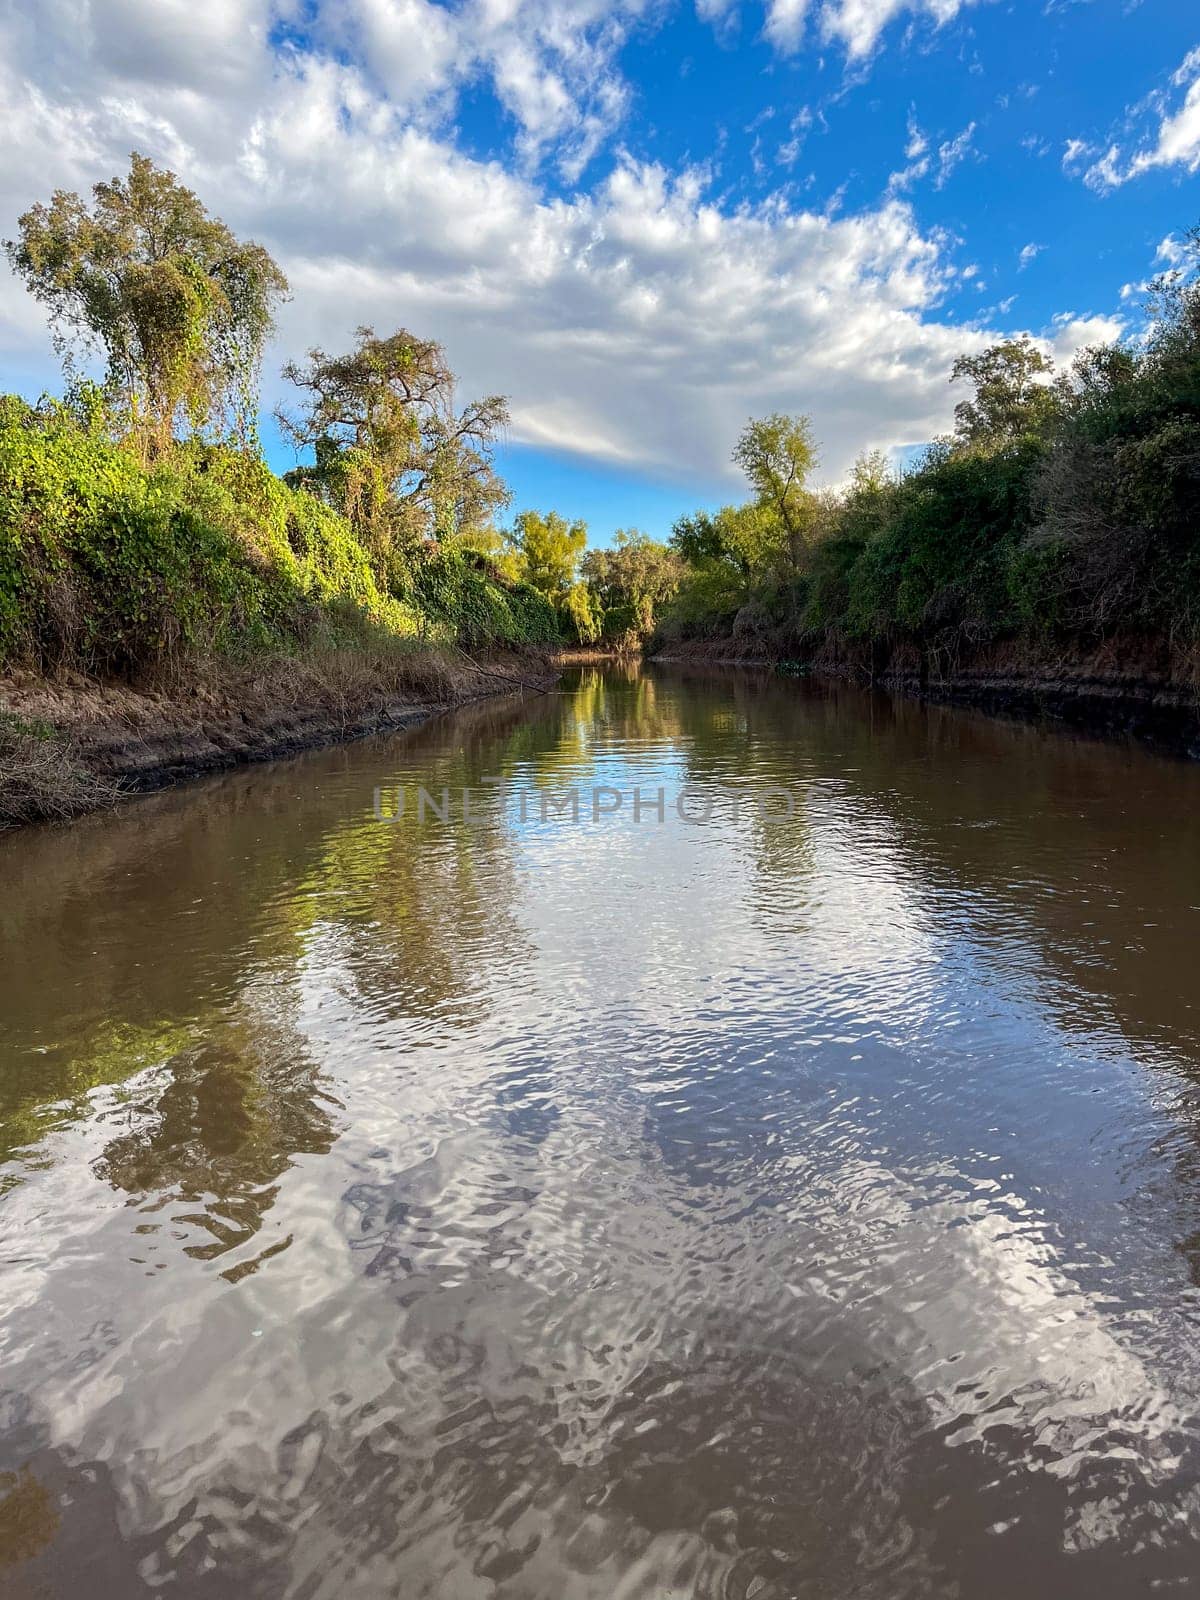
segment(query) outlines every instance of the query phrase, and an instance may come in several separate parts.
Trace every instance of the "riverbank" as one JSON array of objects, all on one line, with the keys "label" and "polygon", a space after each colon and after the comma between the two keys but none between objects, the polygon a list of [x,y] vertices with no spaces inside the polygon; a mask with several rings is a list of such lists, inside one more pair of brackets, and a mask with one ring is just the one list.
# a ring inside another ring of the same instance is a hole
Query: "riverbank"
[{"label": "riverbank", "polygon": [[1159,750],[1190,759],[1200,759],[1200,664],[1194,654],[1174,654],[1147,641],[1114,640],[1088,653],[1037,651],[1025,642],[993,644],[944,662],[905,644],[890,651],[826,647],[809,657],[785,657],[736,638],[677,643],[650,659],[701,664],[754,666],[869,684],[931,702],[965,706],[1026,721],[1051,720],[1099,737],[1129,738]]},{"label": "riverbank", "polygon": [[635,662],[643,659],[643,651],[640,646],[613,646],[568,647],[554,651],[554,660],[561,666],[580,666]]},{"label": "riverbank", "polygon": [[17,671],[0,679],[0,829],[46,821],[65,821],[137,794],[178,785],[219,770],[283,757],[321,746],[414,726],[448,707],[492,695],[550,688],[557,677],[557,664],[545,653],[529,650],[475,658],[451,646],[367,653],[353,649],[297,658],[269,657],[246,663],[198,662],[159,681],[138,684],[92,679],[72,671],[52,678]]}]

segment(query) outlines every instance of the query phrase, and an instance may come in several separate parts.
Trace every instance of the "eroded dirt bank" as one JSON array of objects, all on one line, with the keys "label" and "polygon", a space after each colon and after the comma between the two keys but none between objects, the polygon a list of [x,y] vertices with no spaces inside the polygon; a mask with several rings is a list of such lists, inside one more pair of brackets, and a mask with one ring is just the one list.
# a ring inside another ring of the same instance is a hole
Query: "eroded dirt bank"
[{"label": "eroded dirt bank", "polygon": [[432,650],[396,660],[373,661],[354,655],[311,661],[275,660],[242,666],[206,664],[157,685],[99,682],[72,672],[52,679],[19,672],[0,679],[0,827],[73,817],[132,795],[176,785],[214,771],[277,758],[324,745],[415,725],[444,709],[484,696],[546,690],[557,680],[557,664],[545,656],[527,653],[476,660],[455,651]]},{"label": "eroded dirt bank", "polygon": [[1174,754],[1200,760],[1200,664],[1194,652],[1174,652],[1159,644],[1133,640],[1114,642],[1084,654],[1060,654],[1037,650],[1024,643],[997,644],[971,651],[923,653],[910,645],[888,650],[826,646],[807,657],[756,639],[732,638],[675,644],[664,648],[653,659],[697,663],[755,665],[810,675],[851,679],[941,703],[958,704],[1027,720],[1052,719],[1100,736],[1131,738]]}]

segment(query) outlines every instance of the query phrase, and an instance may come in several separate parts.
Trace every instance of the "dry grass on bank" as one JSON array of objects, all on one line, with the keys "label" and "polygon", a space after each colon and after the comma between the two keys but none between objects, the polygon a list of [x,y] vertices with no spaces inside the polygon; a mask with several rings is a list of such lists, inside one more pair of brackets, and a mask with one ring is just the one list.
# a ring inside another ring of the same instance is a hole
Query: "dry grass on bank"
[{"label": "dry grass on bank", "polygon": [[66,820],[114,803],[120,793],[119,782],[90,768],[73,740],[63,738],[52,729],[0,713],[0,829],[43,820]]},{"label": "dry grass on bank", "polygon": [[381,639],[378,646],[326,647],[292,655],[261,655],[240,660],[206,658],[174,664],[134,683],[92,679],[70,670],[54,677],[22,671],[0,681],[0,829],[35,821],[62,821],[112,803],[121,793],[244,761],[258,760],[411,720],[408,714],[454,705],[486,695],[548,687],[558,668],[535,648],[475,659],[456,646]]}]

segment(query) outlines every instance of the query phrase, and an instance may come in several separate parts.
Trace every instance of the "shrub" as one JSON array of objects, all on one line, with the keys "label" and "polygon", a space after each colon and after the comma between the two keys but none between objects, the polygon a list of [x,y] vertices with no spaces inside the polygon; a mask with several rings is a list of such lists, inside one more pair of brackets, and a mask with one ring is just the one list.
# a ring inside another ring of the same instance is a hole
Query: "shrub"
[{"label": "shrub", "polygon": [[476,552],[455,544],[421,546],[403,565],[395,565],[393,585],[432,626],[463,645],[472,646],[489,643],[554,645],[561,642],[558,618],[551,604],[537,591],[525,583],[509,583]]},{"label": "shrub", "polygon": [[289,490],[254,455],[192,441],[177,446],[151,469],[107,435],[98,417],[82,420],[69,407],[50,403],[35,409],[9,397],[0,403],[0,661],[129,673],[169,662],[191,651],[234,653],[254,649],[292,650],[319,635],[336,642],[377,630],[396,635],[417,634],[421,620],[413,610],[377,588],[368,558],[344,520],[304,492]]}]

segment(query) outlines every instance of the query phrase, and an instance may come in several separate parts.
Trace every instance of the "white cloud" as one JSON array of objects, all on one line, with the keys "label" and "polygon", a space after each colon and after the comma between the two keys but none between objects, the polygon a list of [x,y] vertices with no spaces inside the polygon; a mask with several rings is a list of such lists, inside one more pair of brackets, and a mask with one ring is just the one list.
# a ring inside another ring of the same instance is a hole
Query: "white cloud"
[{"label": "white cloud", "polygon": [[969,154],[973,154],[973,140],[976,124],[972,122],[956,136],[940,143],[934,153],[930,151],[929,141],[911,116],[908,123],[908,139],[904,150],[910,164],[890,175],[887,188],[889,194],[898,194],[906,191],[930,174],[934,172],[934,187],[939,190],[943,188],[957,167]]},{"label": "white cloud", "polygon": [[[1184,90],[1182,102],[1172,105],[1170,95],[1158,91],[1130,115],[1135,116],[1149,108],[1157,117],[1157,128],[1143,140],[1141,148],[1128,155],[1118,142],[1111,143],[1103,155],[1089,166],[1083,174],[1085,184],[1100,192],[1111,190],[1155,168],[1181,167],[1191,174],[1200,170],[1200,51],[1200,46],[1189,53],[1171,76],[1170,87]],[[1080,159],[1091,150],[1082,140],[1070,140],[1064,158],[1064,169],[1078,168]]]},{"label": "white cloud", "polygon": [[903,193],[927,176],[930,170],[930,160],[926,155],[895,172],[890,175],[888,183],[888,192],[892,194]]},{"label": "white cloud", "polygon": [[955,169],[972,151],[972,143],[976,125],[973,121],[962,132],[953,139],[944,142],[938,146],[938,171],[934,186],[938,189],[943,188]]},{"label": "white cloud", "polygon": [[1020,250],[1018,260],[1018,270],[1022,270],[1033,262],[1046,248],[1042,243],[1029,242]]},{"label": "white cloud", "polygon": [[776,159],[779,164],[786,167],[792,166],[798,158],[808,132],[814,121],[813,113],[807,105],[794,115],[789,124],[790,138],[780,144],[777,151]]},{"label": "white cloud", "polygon": [[[960,10],[978,0],[824,0],[816,17],[816,30],[823,40],[839,42],[852,60],[868,57],[873,53],[884,30],[894,19],[906,13],[939,27],[952,20]],[[765,36],[781,53],[790,54],[798,50],[805,38],[806,26],[813,8],[808,0],[766,0]],[[711,9],[722,22],[733,0],[697,0],[697,10],[704,17]]]},{"label": "white cloud", "polygon": [[965,5],[971,4],[974,0],[826,0],[822,15],[822,31],[825,37],[841,39],[851,58],[868,56],[874,50],[882,32],[893,19],[905,11],[910,11],[917,17],[923,17],[939,27],[952,20]]},{"label": "white cloud", "polygon": [[1155,263],[1160,262],[1169,268],[1173,268],[1181,264],[1189,252],[1185,242],[1178,239],[1173,234],[1165,237],[1158,246],[1154,257]]},{"label": "white cloud", "polygon": [[1101,191],[1117,186],[1123,182],[1128,174],[1122,174],[1120,167],[1121,152],[1118,145],[1112,144],[1100,158],[1087,167],[1082,178],[1088,187]]},{"label": "white cloud", "polygon": [[[181,24],[196,54],[174,56],[165,39],[138,42],[135,0],[48,0],[36,32],[14,17],[0,23],[0,104],[11,139],[0,155],[0,210],[8,233],[18,211],[59,184],[82,189],[122,168],[133,145],[172,165],[238,230],[263,240],[283,262],[294,288],[268,368],[268,401],[281,358],[314,343],[343,347],[358,322],[411,326],[443,341],[468,393],[508,392],[516,439],[666,473],[707,478],[726,467],[731,440],[748,413],[773,409],[812,411],[824,446],[824,474],[837,479],[866,440],[889,448],[945,429],[953,400],[946,379],[953,356],[998,336],[941,322],[937,309],[952,277],[944,243],[921,232],[909,207],[893,197],[856,216],[798,209],[778,194],[759,208],[723,208],[704,168],[673,172],[623,156],[604,179],[570,197],[547,192],[534,167],[473,160],[456,147],[439,112],[463,59],[449,56],[435,27],[422,60],[392,61],[387,25],[416,0],[352,0],[324,18],[330,50],[269,44],[263,9],[207,6]],[[519,0],[491,0],[474,8],[471,25],[496,62],[520,45],[548,65],[544,74],[568,84],[585,56],[608,61],[615,46],[594,31],[583,44],[559,18]],[[522,101],[516,67],[505,57],[508,91],[523,108],[516,138],[572,149],[597,102],[591,97],[567,120],[551,86]],[[7,278],[0,296],[0,351],[19,372],[31,371],[44,334],[36,311]],[[359,37],[360,60],[345,60],[342,29],[349,17],[374,17],[375,34]],[[939,171],[963,156],[971,129],[938,149]],[[574,0],[575,20],[600,16]],[[149,58],[176,64],[160,79]],[[53,381],[48,350],[39,381]],[[109,30],[92,27],[102,10]]]},{"label": "white cloud", "polygon": [[1121,319],[1110,316],[1069,312],[1060,314],[1053,319],[1053,331],[1049,337],[1038,341],[1057,365],[1067,366],[1080,350],[1093,346],[1111,343],[1122,337],[1126,330],[1126,325]]},{"label": "white cloud", "polygon": [[799,49],[803,37],[808,10],[808,0],[767,0],[764,34],[774,47],[784,53],[792,53]]},{"label": "white cloud", "polygon": [[1165,116],[1160,124],[1155,146],[1134,156],[1127,176],[1135,176],[1153,167],[1183,165],[1189,173],[1200,169],[1200,48],[1190,53],[1173,77],[1172,82],[1177,87],[1186,85],[1183,103],[1173,114]]}]

